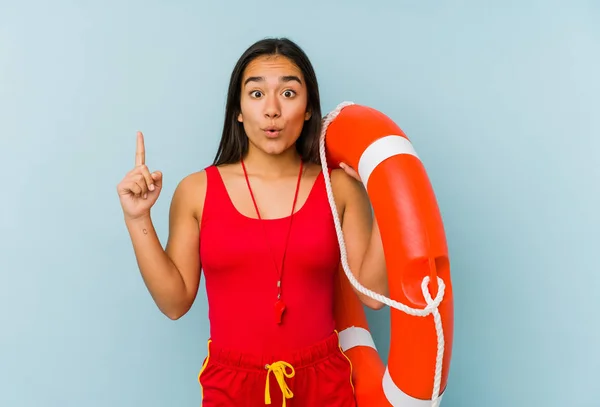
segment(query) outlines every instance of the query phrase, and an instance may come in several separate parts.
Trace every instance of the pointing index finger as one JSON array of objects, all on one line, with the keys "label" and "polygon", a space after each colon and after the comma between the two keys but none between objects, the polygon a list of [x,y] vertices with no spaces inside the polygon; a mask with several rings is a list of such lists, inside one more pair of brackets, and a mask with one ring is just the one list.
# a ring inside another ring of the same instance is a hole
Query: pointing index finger
[{"label": "pointing index finger", "polygon": [[145,164],[145,151],[143,135],[139,130],[137,133],[137,143],[136,152],[135,165],[138,166]]}]

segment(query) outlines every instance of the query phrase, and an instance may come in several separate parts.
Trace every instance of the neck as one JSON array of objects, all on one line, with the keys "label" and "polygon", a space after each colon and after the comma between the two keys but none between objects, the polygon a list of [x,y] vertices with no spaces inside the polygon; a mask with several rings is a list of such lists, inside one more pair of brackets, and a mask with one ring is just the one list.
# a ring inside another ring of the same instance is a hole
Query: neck
[{"label": "neck", "polygon": [[263,177],[274,178],[293,174],[297,174],[301,159],[301,157],[294,146],[282,153],[277,155],[267,154],[261,151],[250,144],[248,153],[243,159],[249,173]]}]

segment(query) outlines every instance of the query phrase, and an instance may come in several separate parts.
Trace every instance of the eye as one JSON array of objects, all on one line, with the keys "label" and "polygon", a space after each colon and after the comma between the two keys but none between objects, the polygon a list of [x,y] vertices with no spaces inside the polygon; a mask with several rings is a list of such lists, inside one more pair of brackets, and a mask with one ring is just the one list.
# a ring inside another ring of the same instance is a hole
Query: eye
[{"label": "eye", "polygon": [[262,95],[261,91],[256,90],[251,92],[250,93],[251,97],[258,98]]},{"label": "eye", "polygon": [[291,90],[287,90],[283,93],[286,98],[288,98],[293,96],[297,93],[295,91]]}]

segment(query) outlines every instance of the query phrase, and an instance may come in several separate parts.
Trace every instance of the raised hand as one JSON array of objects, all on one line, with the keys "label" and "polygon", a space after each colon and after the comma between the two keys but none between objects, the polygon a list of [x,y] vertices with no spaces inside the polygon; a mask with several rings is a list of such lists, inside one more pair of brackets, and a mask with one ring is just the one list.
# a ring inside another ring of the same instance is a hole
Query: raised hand
[{"label": "raised hand", "polygon": [[131,220],[150,215],[150,210],[159,197],[162,185],[162,174],[159,170],[151,173],[145,163],[145,150],[143,134],[139,131],[137,134],[137,143],[135,161],[135,167],[129,172],[126,175],[117,186],[117,190],[124,215],[127,220]]}]

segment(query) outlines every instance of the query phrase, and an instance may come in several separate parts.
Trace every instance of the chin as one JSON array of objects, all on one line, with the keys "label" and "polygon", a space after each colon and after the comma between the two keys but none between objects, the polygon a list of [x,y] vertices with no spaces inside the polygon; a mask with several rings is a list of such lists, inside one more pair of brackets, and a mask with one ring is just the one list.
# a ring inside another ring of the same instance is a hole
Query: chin
[{"label": "chin", "polygon": [[271,155],[279,155],[294,147],[294,143],[289,143],[285,140],[281,139],[271,139],[269,140],[264,140],[262,143],[258,144],[258,148],[265,153]]},{"label": "chin", "polygon": [[262,148],[261,150],[265,153],[269,155],[279,155],[285,152],[288,148],[279,147],[275,147],[271,146],[271,147]]}]

